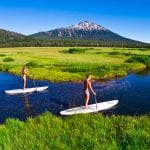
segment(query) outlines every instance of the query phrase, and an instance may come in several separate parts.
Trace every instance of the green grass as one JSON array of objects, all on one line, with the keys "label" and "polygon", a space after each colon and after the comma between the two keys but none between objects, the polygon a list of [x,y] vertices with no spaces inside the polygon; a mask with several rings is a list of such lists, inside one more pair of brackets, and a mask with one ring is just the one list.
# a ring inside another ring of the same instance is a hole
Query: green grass
[{"label": "green grass", "polygon": [[0,126],[0,148],[5,150],[18,149],[25,149],[23,150],[36,149],[41,150],[45,149],[50,150],[48,149],[69,150],[78,150],[76,149],[85,150],[100,150],[98,149],[105,150],[148,150],[150,147],[150,116],[132,117],[117,116],[105,117],[100,114],[94,115],[90,114],[78,115],[73,116],[62,119],[52,115],[50,113],[46,113],[40,116],[39,116],[34,119],[29,119],[25,122],[17,121],[19,120],[8,119],[5,125]]},{"label": "green grass", "polygon": [[[128,62],[131,56],[145,55],[149,56],[150,52],[148,49],[134,48],[113,48],[102,47],[88,48],[84,47],[80,48],[58,47],[35,47],[37,48],[31,47],[27,47],[25,48],[0,48],[0,54],[7,55],[7,58],[0,57],[0,70],[6,71],[20,75],[23,66],[28,66],[29,68],[28,72],[31,74],[34,79],[37,79],[53,81],[80,81],[84,79],[87,73],[91,73],[94,79],[98,80],[104,78],[108,78],[112,77],[116,75],[126,75],[128,70],[131,70],[143,68],[146,66],[145,63],[137,61],[133,62]],[[16,61],[10,61],[10,59]],[[9,60],[5,60],[8,59],[9,57]]]},{"label": "green grass", "polygon": [[3,59],[3,62],[11,62],[16,61],[12,58],[10,57],[6,57],[8,58]]},{"label": "green grass", "polygon": [[83,53],[89,50],[92,50],[92,48],[70,48],[68,51],[69,53],[74,54],[79,53]]},{"label": "green grass", "polygon": [[0,54],[0,57],[5,57],[7,55],[3,54]]},{"label": "green grass", "polygon": [[139,63],[137,62],[142,63],[146,65],[150,65],[150,56],[142,55],[135,56],[137,55],[130,57],[127,61],[127,62],[134,63]]},{"label": "green grass", "polygon": [[113,51],[108,54],[110,55],[119,55],[121,53],[117,51]]},{"label": "green grass", "polygon": [[33,68],[40,68],[41,67],[42,69],[42,65],[41,65],[34,61],[31,61],[26,64],[24,65],[30,69]]}]

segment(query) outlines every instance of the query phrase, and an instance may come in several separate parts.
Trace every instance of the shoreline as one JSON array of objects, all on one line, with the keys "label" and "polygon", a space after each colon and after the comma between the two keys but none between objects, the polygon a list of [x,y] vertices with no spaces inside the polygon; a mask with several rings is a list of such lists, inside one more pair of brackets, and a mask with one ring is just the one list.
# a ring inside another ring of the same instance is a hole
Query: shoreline
[{"label": "shoreline", "polygon": [[[137,73],[137,72],[146,70],[146,66],[142,67],[143,68],[139,67],[141,68],[127,70],[126,72],[124,71],[123,70],[123,74],[116,74],[118,73],[114,74],[106,74],[101,77],[102,78],[98,78],[96,77],[97,78],[92,78],[94,82],[105,82],[115,79],[119,79],[125,77],[130,73]],[[83,77],[83,80],[66,80],[68,81],[64,80],[58,80],[60,81],[54,80],[48,79],[48,81],[45,77],[43,78],[34,78],[34,77],[32,78],[31,76],[27,76],[28,79],[35,80],[40,81],[38,80],[44,81],[56,83],[67,83],[71,82],[76,83],[82,83],[84,79]],[[0,72],[8,73],[14,75],[21,76],[21,74],[10,71],[1,70]]]}]

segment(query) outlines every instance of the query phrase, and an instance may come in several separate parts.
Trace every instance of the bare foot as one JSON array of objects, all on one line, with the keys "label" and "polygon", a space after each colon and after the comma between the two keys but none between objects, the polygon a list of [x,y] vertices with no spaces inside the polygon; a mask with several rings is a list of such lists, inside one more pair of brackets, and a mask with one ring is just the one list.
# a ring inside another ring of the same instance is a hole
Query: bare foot
[{"label": "bare foot", "polygon": [[86,105],[85,107],[86,111],[88,109],[88,105]]}]

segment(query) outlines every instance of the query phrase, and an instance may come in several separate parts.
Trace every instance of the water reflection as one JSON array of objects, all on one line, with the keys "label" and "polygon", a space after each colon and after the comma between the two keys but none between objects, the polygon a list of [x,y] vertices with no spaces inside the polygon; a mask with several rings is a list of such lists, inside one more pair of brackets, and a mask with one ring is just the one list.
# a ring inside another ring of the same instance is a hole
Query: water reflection
[{"label": "water reflection", "polygon": [[136,75],[144,77],[145,76],[149,76],[150,74],[150,66],[145,69],[142,69],[138,71],[136,71]]},{"label": "water reflection", "polygon": [[30,104],[28,95],[24,95],[22,96],[23,100],[24,108],[25,118],[29,118],[27,117],[32,116],[32,109]]}]

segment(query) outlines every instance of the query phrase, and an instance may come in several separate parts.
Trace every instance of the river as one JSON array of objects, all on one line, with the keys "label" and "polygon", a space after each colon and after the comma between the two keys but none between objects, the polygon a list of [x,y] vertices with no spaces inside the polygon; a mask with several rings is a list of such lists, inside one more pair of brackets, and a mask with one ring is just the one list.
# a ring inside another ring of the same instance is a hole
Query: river
[{"label": "river", "polygon": [[[48,90],[41,92],[36,92],[28,94],[22,95],[7,95],[3,92],[6,90],[22,88],[22,80],[20,76],[13,75],[8,73],[0,72],[0,123],[4,123],[7,118],[17,118],[21,120],[25,120],[29,117],[34,117],[46,111],[48,111],[58,116],[60,111],[65,109],[74,107],[84,105],[83,94],[83,84],[81,83],[66,82],[58,83],[54,83],[46,81],[35,81],[36,86],[49,86]],[[93,86],[97,94],[97,101],[99,102],[117,99],[119,100],[119,104],[115,108],[101,112],[105,115],[142,115],[150,113],[150,71],[141,71],[137,73],[130,73],[125,77],[117,79],[112,79],[108,81],[94,82]],[[33,87],[34,85],[32,80],[28,79],[27,82],[27,87]],[[94,103],[94,98],[92,95],[89,103]]]}]

